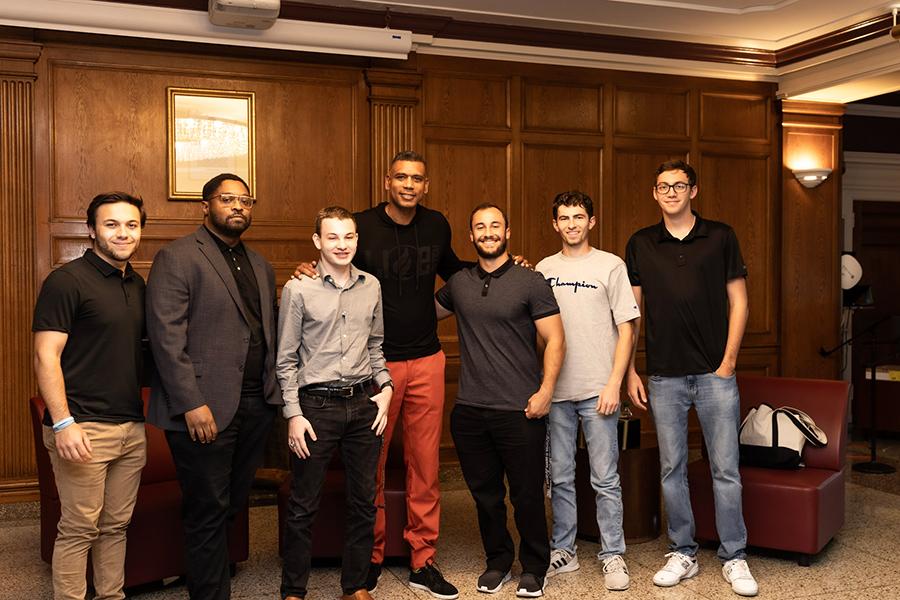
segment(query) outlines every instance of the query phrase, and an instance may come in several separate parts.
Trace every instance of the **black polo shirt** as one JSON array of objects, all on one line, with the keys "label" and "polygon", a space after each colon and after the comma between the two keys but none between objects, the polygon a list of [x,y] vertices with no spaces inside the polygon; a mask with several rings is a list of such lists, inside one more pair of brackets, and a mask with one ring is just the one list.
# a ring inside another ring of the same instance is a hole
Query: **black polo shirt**
[{"label": "black polo shirt", "polygon": [[726,286],[729,280],[748,276],[734,230],[724,223],[703,219],[695,212],[695,225],[683,240],[677,239],[667,230],[663,221],[634,233],[626,246],[626,262],[631,285],[642,287],[648,375],[681,376],[715,371],[721,364],[727,342],[729,305]]},{"label": "black polo shirt", "polygon": [[461,367],[457,404],[511,411],[524,411],[528,400],[540,387],[542,367],[536,349],[536,320],[559,313],[559,307],[549,284],[540,273],[514,265],[511,259],[489,274],[478,265],[457,271],[436,294],[439,304],[456,313],[460,341]]},{"label": "black polo shirt", "polygon": [[241,392],[242,396],[260,396],[264,395],[263,376],[265,362],[266,345],[262,326],[260,294],[257,280],[245,248],[242,241],[233,247],[229,246],[215,234],[207,228],[207,230],[221,251],[232,273],[244,306],[250,331],[250,340],[244,368]]},{"label": "black polo shirt", "polygon": [[[77,422],[91,421],[113,423],[144,420],[140,384],[142,354],[141,341],[144,329],[144,307],[145,281],[128,263],[124,274],[88,249],[83,256],[68,263],[52,272],[43,283],[34,311],[32,331],[57,331],[69,334],[61,358],[69,411]],[[48,410],[44,419],[45,424],[52,425]]]}]

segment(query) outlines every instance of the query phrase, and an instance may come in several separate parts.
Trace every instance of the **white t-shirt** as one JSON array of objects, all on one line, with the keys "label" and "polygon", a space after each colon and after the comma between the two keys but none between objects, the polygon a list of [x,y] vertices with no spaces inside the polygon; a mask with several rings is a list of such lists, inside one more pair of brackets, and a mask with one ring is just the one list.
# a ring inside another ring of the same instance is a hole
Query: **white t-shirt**
[{"label": "white t-shirt", "polygon": [[611,375],[618,334],[617,325],[636,318],[640,315],[627,274],[625,262],[614,254],[591,248],[588,254],[578,257],[567,257],[560,252],[543,259],[535,267],[549,282],[559,305],[565,332],[566,355],[554,392],[553,401],[578,401],[599,395]]}]

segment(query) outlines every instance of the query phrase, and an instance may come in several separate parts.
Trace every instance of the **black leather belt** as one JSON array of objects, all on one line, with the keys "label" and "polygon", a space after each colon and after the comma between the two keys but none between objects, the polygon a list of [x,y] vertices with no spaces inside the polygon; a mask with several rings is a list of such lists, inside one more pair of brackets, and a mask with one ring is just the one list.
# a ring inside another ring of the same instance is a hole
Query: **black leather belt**
[{"label": "black leather belt", "polygon": [[371,378],[350,386],[346,386],[342,387],[318,384],[307,386],[300,389],[301,393],[317,396],[332,397],[340,397],[349,398],[360,393],[367,393],[372,380]]}]

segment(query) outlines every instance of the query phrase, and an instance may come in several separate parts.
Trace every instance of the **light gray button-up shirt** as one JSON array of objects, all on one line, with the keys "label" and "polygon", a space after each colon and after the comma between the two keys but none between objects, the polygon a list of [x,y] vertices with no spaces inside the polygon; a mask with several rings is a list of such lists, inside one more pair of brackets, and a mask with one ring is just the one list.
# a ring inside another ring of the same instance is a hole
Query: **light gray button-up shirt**
[{"label": "light gray button-up shirt", "polygon": [[298,393],[300,388],[315,384],[339,382],[343,385],[349,386],[373,377],[380,387],[391,380],[382,351],[383,333],[383,321],[380,284],[375,277],[352,266],[349,280],[344,287],[338,287],[331,276],[323,273],[320,262],[318,280],[305,277],[288,281],[282,290],[278,322],[278,349],[276,361],[276,372],[282,391],[285,418],[301,415]]}]

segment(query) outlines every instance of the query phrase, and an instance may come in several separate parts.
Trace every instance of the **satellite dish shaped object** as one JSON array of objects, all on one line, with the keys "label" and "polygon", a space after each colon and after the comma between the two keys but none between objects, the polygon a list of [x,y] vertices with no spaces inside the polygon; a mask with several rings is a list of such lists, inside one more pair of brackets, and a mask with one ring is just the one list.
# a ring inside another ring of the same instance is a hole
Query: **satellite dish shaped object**
[{"label": "satellite dish shaped object", "polygon": [[862,268],[859,262],[851,254],[845,254],[841,256],[841,289],[846,290],[851,289],[860,281],[862,274]]}]

